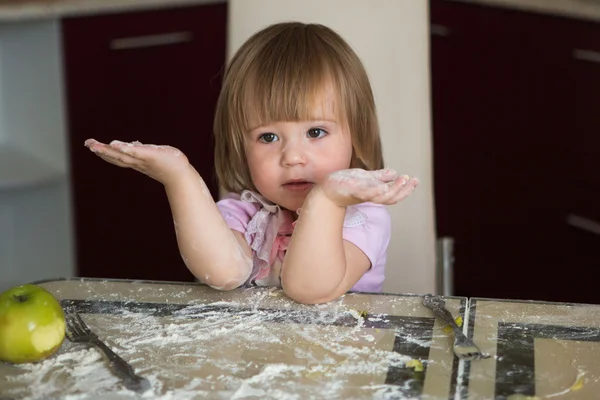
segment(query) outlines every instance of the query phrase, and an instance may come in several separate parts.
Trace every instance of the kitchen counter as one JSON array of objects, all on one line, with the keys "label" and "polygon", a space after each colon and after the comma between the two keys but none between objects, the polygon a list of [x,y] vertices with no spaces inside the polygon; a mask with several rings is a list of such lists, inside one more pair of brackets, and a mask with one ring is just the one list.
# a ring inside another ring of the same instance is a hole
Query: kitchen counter
[{"label": "kitchen counter", "polygon": [[102,14],[133,11],[149,10],[154,9],[217,3],[222,3],[227,0],[108,0],[0,0],[0,22],[19,21],[37,19],[57,18],[84,15]]},{"label": "kitchen counter", "polygon": [[[242,288],[222,293],[201,284],[85,279],[47,281],[39,284],[54,294],[65,308],[77,310],[93,331],[151,383],[151,389],[137,398],[183,399],[202,398],[319,398],[370,399],[374,398],[481,399],[591,399],[600,391],[600,306],[489,299],[446,298],[447,307],[454,316],[464,318],[463,330],[492,358],[469,361],[459,360],[453,355],[451,330],[422,305],[422,297],[417,295],[349,293],[337,300],[323,305],[307,306],[291,301],[276,288]],[[109,370],[97,350],[65,340],[57,353],[40,363],[18,365],[0,364],[0,399],[67,398],[71,399],[130,398],[134,397]]]},{"label": "kitchen counter", "polygon": [[[159,282],[84,280],[48,281],[41,284],[58,298],[65,308],[75,308],[94,332],[152,383],[152,390],[142,398],[180,399],[201,398],[222,399],[238,398],[323,398],[410,398],[423,394],[446,399],[453,388],[451,383],[458,369],[458,361],[453,356],[450,336],[444,332],[444,324],[422,306],[420,296],[349,294],[328,304],[312,306],[302,305],[290,300],[276,288],[251,288],[220,292],[199,284]],[[111,374],[97,351],[65,340],[57,353],[41,363],[16,366],[0,364],[0,398],[29,399],[73,397],[79,399],[102,398],[130,398],[117,378]],[[449,298],[446,305],[454,315],[463,315],[465,298]],[[424,372],[405,365],[409,360],[423,360]]]},{"label": "kitchen counter", "polygon": [[552,15],[600,22],[600,0],[447,0],[454,1],[500,7]]}]

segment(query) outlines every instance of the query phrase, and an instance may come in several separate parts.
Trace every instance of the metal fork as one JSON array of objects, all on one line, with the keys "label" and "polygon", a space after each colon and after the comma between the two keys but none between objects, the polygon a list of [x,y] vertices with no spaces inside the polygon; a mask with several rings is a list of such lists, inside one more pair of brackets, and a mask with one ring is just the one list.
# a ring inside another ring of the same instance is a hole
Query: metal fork
[{"label": "metal fork", "polygon": [[85,343],[93,345],[101,351],[109,360],[109,366],[113,373],[121,378],[126,388],[138,392],[144,392],[150,388],[150,382],[146,379],[135,374],[132,366],[111,350],[106,344],[101,341],[95,333],[91,331],[77,312],[71,311],[67,311],[65,314],[67,324],[66,331],[66,335],[71,342],[78,343]]},{"label": "metal fork", "polygon": [[462,330],[457,325],[452,315],[445,307],[445,300],[439,296],[428,294],[423,297],[423,304],[434,312],[435,315],[442,319],[452,327],[455,338],[453,349],[455,354],[459,359],[468,360],[485,359],[490,357],[490,355],[484,354],[472,340],[463,334]]}]

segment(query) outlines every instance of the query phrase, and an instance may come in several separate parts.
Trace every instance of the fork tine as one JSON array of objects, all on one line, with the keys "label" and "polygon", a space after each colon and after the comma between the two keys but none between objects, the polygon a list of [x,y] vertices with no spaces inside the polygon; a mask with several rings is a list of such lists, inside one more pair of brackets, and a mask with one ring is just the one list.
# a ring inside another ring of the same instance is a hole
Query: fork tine
[{"label": "fork tine", "polygon": [[74,313],[74,314],[76,318],[79,323],[79,325],[82,329],[85,334],[88,335],[93,333],[77,312]]},{"label": "fork tine", "polygon": [[78,337],[82,336],[81,335],[78,331],[76,326],[77,325],[73,323],[73,320],[72,315],[68,314],[66,316],[67,321],[66,328],[66,333],[69,339],[73,341],[76,341]]},{"label": "fork tine", "polygon": [[66,324],[67,330],[71,331],[73,330],[72,317],[70,313],[65,313]]},{"label": "fork tine", "polygon": [[67,317],[68,326],[69,326],[71,332],[74,337],[80,336],[81,334],[79,330],[76,322],[74,319],[72,314],[68,314]]},{"label": "fork tine", "polygon": [[73,333],[72,328],[68,314],[65,315],[66,321],[66,328],[65,332],[67,337],[71,340],[73,340]]},{"label": "fork tine", "polygon": [[84,336],[85,332],[81,327],[78,320],[76,318],[74,313],[70,313],[68,316],[68,321],[70,326],[72,330],[73,336],[77,337],[78,336]]}]

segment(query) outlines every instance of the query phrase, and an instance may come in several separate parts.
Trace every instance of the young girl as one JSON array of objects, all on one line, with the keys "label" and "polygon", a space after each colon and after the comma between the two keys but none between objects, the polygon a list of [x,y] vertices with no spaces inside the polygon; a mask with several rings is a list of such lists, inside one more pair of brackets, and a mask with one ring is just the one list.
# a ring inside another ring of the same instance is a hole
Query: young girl
[{"label": "young girl", "polygon": [[215,204],[203,180],[181,151],[172,147],[113,141],[108,145],[89,138],[84,145],[107,162],[139,171],[164,184],[173,216],[179,249],[186,265],[199,280],[219,290],[229,290],[245,284],[280,286],[289,297],[303,303],[322,303],[335,299],[349,290],[377,292],[382,288],[391,221],[385,205],[395,204],[409,195],[419,182],[384,168],[374,100],[368,77],[357,55],[339,35],[323,25],[295,23],[274,24],[255,34],[240,48],[229,64],[218,103],[214,125],[216,166],[219,182],[230,194]]}]

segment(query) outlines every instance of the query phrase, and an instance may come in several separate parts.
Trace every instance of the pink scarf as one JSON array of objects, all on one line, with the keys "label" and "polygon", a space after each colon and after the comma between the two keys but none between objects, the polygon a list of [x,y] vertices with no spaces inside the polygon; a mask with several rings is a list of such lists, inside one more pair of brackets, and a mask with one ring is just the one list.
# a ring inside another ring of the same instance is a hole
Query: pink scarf
[{"label": "pink scarf", "polygon": [[262,279],[269,275],[270,268],[278,258],[282,263],[289,244],[291,234],[295,224],[292,214],[289,210],[281,209],[279,206],[272,203],[256,192],[246,190],[241,193],[240,200],[246,202],[259,204],[260,208],[249,222],[245,235],[246,240],[253,251],[254,257],[254,266],[248,282],[252,282],[256,279]]}]

